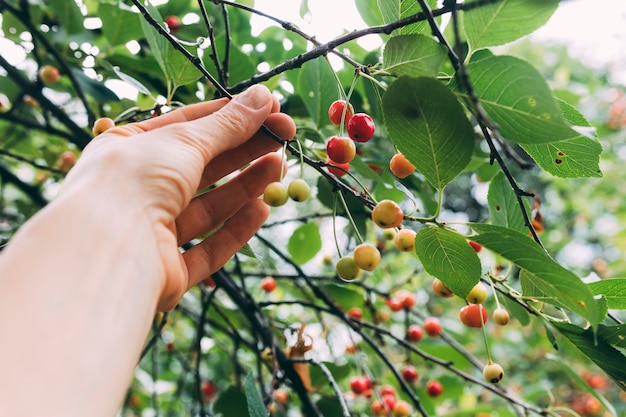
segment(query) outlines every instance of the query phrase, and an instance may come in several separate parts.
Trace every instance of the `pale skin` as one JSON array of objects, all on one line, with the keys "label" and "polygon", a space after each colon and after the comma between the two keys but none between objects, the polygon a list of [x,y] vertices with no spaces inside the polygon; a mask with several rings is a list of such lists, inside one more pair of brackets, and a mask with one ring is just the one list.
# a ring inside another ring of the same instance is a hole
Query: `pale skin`
[{"label": "pale skin", "polygon": [[[284,140],[296,135],[293,120],[280,112],[278,103],[264,86],[255,86],[231,101],[224,99],[189,106],[143,122],[115,127],[92,140],[66,179],[58,197],[23,226],[0,256],[0,416],[114,416],[121,404],[156,312],[171,310],[185,292],[223,266],[232,255],[251,238],[269,215],[269,209],[258,197],[268,183],[279,179],[281,157],[273,152],[281,145],[258,131],[263,123]],[[182,255],[178,246],[219,227],[216,233]],[[204,194],[197,192],[233,173],[229,181]]]}]

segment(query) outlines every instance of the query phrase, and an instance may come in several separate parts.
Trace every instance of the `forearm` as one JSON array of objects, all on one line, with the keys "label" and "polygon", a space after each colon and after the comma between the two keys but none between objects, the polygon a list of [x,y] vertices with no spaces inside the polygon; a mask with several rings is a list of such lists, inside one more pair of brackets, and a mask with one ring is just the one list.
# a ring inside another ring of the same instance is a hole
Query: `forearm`
[{"label": "forearm", "polygon": [[4,295],[0,308],[0,332],[2,336],[0,362],[0,415],[97,416],[113,416],[123,397],[151,323],[160,289],[155,276],[159,274],[161,266],[148,264],[136,249],[145,244],[151,230],[140,213],[129,213],[125,207],[116,207],[114,199],[97,199],[113,206],[96,206],[83,197],[84,193],[64,196],[42,211],[17,234],[0,258],[0,293]]}]

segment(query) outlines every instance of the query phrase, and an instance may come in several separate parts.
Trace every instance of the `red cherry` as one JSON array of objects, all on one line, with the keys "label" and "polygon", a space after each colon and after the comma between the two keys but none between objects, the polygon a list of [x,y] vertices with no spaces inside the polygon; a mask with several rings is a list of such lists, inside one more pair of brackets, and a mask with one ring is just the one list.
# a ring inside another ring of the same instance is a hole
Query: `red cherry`
[{"label": "red cherry", "polygon": [[180,19],[176,16],[170,15],[165,18],[165,22],[171,33],[176,33],[180,30],[181,24]]},{"label": "red cherry", "polygon": [[288,402],[289,395],[287,391],[281,388],[277,388],[279,389],[274,390],[273,395],[274,400],[278,403],[284,405],[286,405]]},{"label": "red cherry", "polygon": [[346,110],[345,116],[343,116],[345,105],[346,104],[345,100],[335,100],[330,106],[328,111],[328,115],[331,122],[335,125],[340,125],[341,123],[342,115],[344,118],[344,125],[348,122],[354,113],[354,110],[351,104],[349,104]]},{"label": "red cherry", "polygon": [[419,376],[417,371],[413,366],[409,365],[402,370],[402,376],[405,381],[409,383],[413,383],[417,380]]},{"label": "red cherry", "polygon": [[261,284],[261,289],[267,293],[271,292],[275,289],[277,285],[276,280],[272,277],[269,276],[262,279],[260,286]]},{"label": "red cherry", "polygon": [[385,385],[380,388],[379,393],[381,397],[389,395],[395,397],[395,391],[393,387],[389,385]]},{"label": "red cherry", "polygon": [[348,122],[347,126],[347,130],[349,137],[353,140],[357,142],[366,142],[370,140],[373,136],[375,131],[375,127],[374,123],[372,119],[368,114],[364,113],[357,113],[352,116]]},{"label": "red cherry", "polygon": [[424,329],[427,334],[432,337],[435,337],[440,335],[441,331],[441,325],[439,320],[435,317],[429,317],[424,320]]},{"label": "red cherry", "polygon": [[414,307],[416,303],[416,299],[414,294],[410,292],[406,291],[402,291],[401,296],[399,296],[400,299],[402,303],[403,308],[407,310],[409,310],[413,307]]},{"label": "red cherry", "polygon": [[204,381],[201,385],[201,392],[203,396],[203,398],[207,401],[211,400],[217,393],[217,388],[212,382],[208,381]]},{"label": "red cherry", "polygon": [[[459,316],[462,323],[469,327],[478,328],[482,327],[483,323],[486,323],[488,318],[487,311],[482,304],[471,304],[463,307],[460,311]],[[480,315],[482,312],[482,322]]]},{"label": "red cherry", "polygon": [[363,313],[361,309],[357,307],[353,307],[348,310],[348,316],[352,318],[357,320],[361,320],[363,316]]},{"label": "red cherry", "polygon": [[469,240],[468,243],[477,253],[481,251],[483,246],[478,243],[471,240]]},{"label": "red cherry", "polygon": [[371,380],[365,376],[354,376],[350,381],[350,387],[353,393],[358,394],[356,395],[364,394],[367,390],[371,389],[373,385]]},{"label": "red cherry", "polygon": [[412,342],[418,342],[422,339],[423,333],[421,328],[419,325],[413,324],[408,327],[406,335],[406,339]]},{"label": "red cherry", "polygon": [[350,167],[350,163],[338,163],[328,158],[326,162],[330,165],[328,167],[327,165],[327,170],[332,174],[336,176],[336,177],[340,177],[346,175]]},{"label": "red cherry", "polygon": [[403,309],[403,305],[402,300],[395,298],[391,299],[386,299],[385,302],[390,309],[394,312],[397,312],[402,310]]},{"label": "red cherry", "polygon": [[432,380],[427,383],[426,390],[428,395],[433,398],[438,396],[442,394],[443,390],[443,386],[440,382],[436,380]]},{"label": "red cherry", "polygon": [[354,142],[350,138],[337,136],[333,136],[327,141],[326,145],[326,149],[328,157],[333,161],[337,163],[349,163],[355,157],[356,153],[356,148]]}]

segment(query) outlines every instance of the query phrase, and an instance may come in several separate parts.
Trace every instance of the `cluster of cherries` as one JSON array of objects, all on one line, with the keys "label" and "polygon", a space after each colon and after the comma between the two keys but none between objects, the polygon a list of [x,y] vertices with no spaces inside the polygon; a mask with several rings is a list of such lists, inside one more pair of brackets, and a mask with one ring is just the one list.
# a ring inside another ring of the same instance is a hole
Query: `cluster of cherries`
[{"label": "cluster of cherries", "polygon": [[[488,320],[488,313],[483,304],[488,299],[488,288],[480,282],[474,286],[465,299],[468,304],[461,308],[459,312],[459,319],[465,326],[473,328],[483,328]],[[497,383],[501,381],[504,375],[503,369],[499,364],[493,363],[490,357],[487,364],[483,369],[483,375],[486,380],[492,383]],[[454,297],[454,293],[439,279],[435,278],[432,284],[433,293],[442,298],[449,298]],[[495,323],[500,326],[506,326],[510,320],[510,316],[507,310],[499,306],[494,311],[492,316]],[[470,241],[470,245],[477,251],[481,250],[480,245]]]}]

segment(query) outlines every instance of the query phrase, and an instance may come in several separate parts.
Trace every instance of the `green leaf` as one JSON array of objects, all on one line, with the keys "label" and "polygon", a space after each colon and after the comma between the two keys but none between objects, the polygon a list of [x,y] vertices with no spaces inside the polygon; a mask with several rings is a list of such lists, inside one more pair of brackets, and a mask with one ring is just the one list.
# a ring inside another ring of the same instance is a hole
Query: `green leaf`
[{"label": "green leaf", "polygon": [[[140,20],[144,34],[152,52],[160,67],[169,82],[173,83],[175,87],[187,84],[197,80],[201,77],[200,73],[188,59],[183,56],[181,52],[175,49],[164,36],[160,35],[158,31],[143,18]],[[157,9],[149,3],[147,8],[153,18],[158,22],[163,21]]]},{"label": "green leaf", "polygon": [[[504,137],[517,143],[534,144],[553,142],[578,137],[579,133],[572,129],[565,120],[545,79],[532,65],[518,58],[510,56],[492,56],[470,63],[467,67],[475,92],[480,99],[483,107],[490,117],[499,127],[499,131]],[[457,86],[460,81],[456,80]]]},{"label": "green leaf", "polygon": [[131,40],[142,38],[143,33],[142,28],[138,21],[143,17],[138,13],[134,12],[130,7],[126,6],[122,3],[113,4],[105,3],[100,3],[98,9],[98,15],[102,21],[102,29],[104,37],[106,38],[110,45],[115,46],[122,45]]},{"label": "green leaf", "polygon": [[[500,170],[491,180],[487,197],[488,202],[490,217],[493,224],[506,227],[510,229],[522,232],[526,231],[527,227],[525,226],[523,216],[514,191],[511,185],[504,174]],[[525,208],[530,209],[527,203]]]},{"label": "green leaf", "polygon": [[287,247],[290,256],[297,264],[301,265],[312,259],[319,251],[321,249],[322,245],[319,229],[316,223],[311,222],[302,225],[295,230],[289,239]]},{"label": "green leaf", "polygon": [[298,90],[304,104],[314,124],[319,127],[326,124],[328,108],[333,101],[337,99],[338,93],[337,82],[332,73],[329,64],[323,59],[316,59],[306,63],[299,72],[298,83]]},{"label": "green leaf", "polygon": [[323,287],[324,289],[338,305],[343,306],[346,310],[353,306],[362,306],[364,301],[364,297],[362,293],[351,286],[332,284],[328,284]]},{"label": "green leaf", "polygon": [[[418,2],[411,0],[378,0],[378,4],[384,21],[384,23],[391,23],[406,17],[422,12],[422,10]],[[424,20],[398,29],[395,34],[428,33],[430,33],[429,23]],[[427,3],[431,9],[435,8],[437,4],[437,0],[428,0]]]},{"label": "green leaf", "polygon": [[[534,159],[541,168],[555,176],[563,178],[596,177],[601,177],[602,175],[599,165],[600,156],[602,152],[602,146],[597,140],[580,135],[574,138],[545,144],[521,144],[522,148]],[[572,125],[583,127],[592,127],[589,123],[576,108],[559,99],[558,102],[565,118]]]},{"label": "green leaf", "polygon": [[595,327],[603,318],[603,314],[598,310],[596,301],[589,287],[581,281],[579,277],[563,267],[548,256],[537,243],[525,234],[499,226],[483,224],[474,224],[470,226],[480,233],[472,239],[518,266],[526,278],[537,290],[533,296],[538,295],[543,301],[566,308],[586,319]]},{"label": "green leaf", "polygon": [[384,24],[384,21],[377,0],[360,0],[362,1],[354,2],[360,15],[364,22],[369,26],[376,26]]},{"label": "green leaf", "polygon": [[244,386],[245,384],[245,394],[247,402],[249,417],[267,417],[267,409],[264,404],[262,397],[254,382],[252,373],[248,373],[245,379]]},{"label": "green leaf", "polygon": [[113,91],[108,88],[101,82],[89,77],[81,70],[77,68],[72,68],[71,70],[75,79],[84,92],[94,98],[99,102],[104,103],[108,102],[119,101],[120,99]]},{"label": "green leaf", "polygon": [[474,146],[474,131],[466,116],[462,107],[450,90],[435,79],[425,77],[417,78],[401,77],[390,86],[383,97],[383,109],[385,121],[391,140],[433,187],[441,190],[461,172],[470,162]]},{"label": "green leaf", "polygon": [[[338,382],[350,376],[353,370],[353,366],[348,362],[340,365],[330,362],[323,362],[333,376],[334,379]],[[310,368],[311,384],[315,387],[322,388],[329,387],[329,380],[319,366],[311,365]]]},{"label": "green leaf", "polygon": [[556,328],[571,342],[573,346],[579,350],[600,367],[621,387],[621,389],[626,391],[626,369],[624,365],[626,358],[621,352],[613,347],[603,338],[600,335],[596,338],[591,330],[586,330],[571,324],[556,322],[550,323]]},{"label": "green leaf", "polygon": [[447,54],[446,48],[431,37],[423,35],[416,34],[414,35],[407,35],[395,36],[388,41],[385,47],[383,55],[384,71],[396,76],[408,75],[416,77],[421,76],[426,76],[435,77],[438,73],[439,68],[446,58]]},{"label": "green leaf", "polygon": [[593,293],[597,295],[603,295],[607,300],[609,309],[622,310],[626,310],[626,278],[612,278],[590,283],[588,285]]},{"label": "green leaf", "polygon": [[49,0],[49,10],[52,10],[56,15],[60,24],[68,34],[78,34],[85,31],[83,24],[84,18],[76,2],[72,1],[58,0]]},{"label": "green leaf", "polygon": [[626,324],[619,324],[621,325],[608,326],[600,325],[598,331],[599,336],[604,339],[608,343],[616,347],[622,348],[626,349]]},{"label": "green leaf", "polygon": [[465,0],[463,17],[465,32],[469,43],[473,51],[485,47],[502,45],[518,39],[533,32],[547,22],[557,8],[559,0],[493,0],[485,2],[485,0]]},{"label": "green leaf", "polygon": [[249,416],[248,411],[246,396],[242,390],[236,386],[231,386],[221,393],[215,401],[213,408],[215,413],[220,413],[224,416],[239,416],[244,417]]},{"label": "green leaf", "polygon": [[415,240],[416,252],[427,272],[440,280],[457,295],[463,298],[467,296],[470,291],[478,282],[481,274],[481,263],[476,253],[467,242],[466,238],[448,229],[428,227],[418,231]]}]

